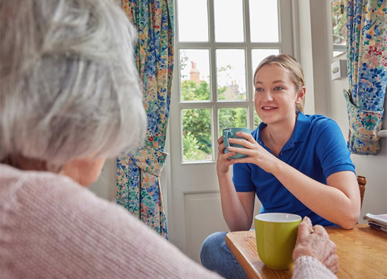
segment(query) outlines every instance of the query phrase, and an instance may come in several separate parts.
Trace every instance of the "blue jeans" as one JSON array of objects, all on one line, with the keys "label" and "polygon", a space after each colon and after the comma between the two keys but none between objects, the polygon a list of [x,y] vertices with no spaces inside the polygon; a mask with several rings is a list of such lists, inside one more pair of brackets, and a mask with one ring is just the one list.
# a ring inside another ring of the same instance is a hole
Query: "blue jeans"
[{"label": "blue jeans", "polygon": [[207,237],[203,243],[200,255],[202,265],[206,268],[217,273],[225,278],[235,279],[240,278],[246,278],[246,273],[230,251],[226,244],[225,239],[227,232],[218,232],[214,233]]}]

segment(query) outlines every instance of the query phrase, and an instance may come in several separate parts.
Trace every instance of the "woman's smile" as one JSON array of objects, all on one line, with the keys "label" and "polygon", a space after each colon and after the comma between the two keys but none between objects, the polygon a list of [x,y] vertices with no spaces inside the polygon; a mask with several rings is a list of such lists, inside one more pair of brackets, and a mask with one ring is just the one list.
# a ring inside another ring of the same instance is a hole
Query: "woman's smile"
[{"label": "woman's smile", "polygon": [[264,111],[272,111],[278,109],[278,107],[270,106],[263,106],[262,109]]}]

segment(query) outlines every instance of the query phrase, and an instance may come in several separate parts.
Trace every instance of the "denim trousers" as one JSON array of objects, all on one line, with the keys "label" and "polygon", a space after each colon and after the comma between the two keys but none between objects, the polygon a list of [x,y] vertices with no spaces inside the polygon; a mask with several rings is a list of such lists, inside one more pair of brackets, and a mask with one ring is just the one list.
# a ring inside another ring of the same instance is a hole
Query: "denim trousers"
[{"label": "denim trousers", "polygon": [[247,277],[245,272],[241,266],[235,258],[232,253],[227,246],[225,241],[225,237],[228,232],[218,232],[212,234],[205,239],[203,243],[200,255],[202,265],[206,268],[217,273],[225,278],[236,279],[243,278],[243,279]]}]

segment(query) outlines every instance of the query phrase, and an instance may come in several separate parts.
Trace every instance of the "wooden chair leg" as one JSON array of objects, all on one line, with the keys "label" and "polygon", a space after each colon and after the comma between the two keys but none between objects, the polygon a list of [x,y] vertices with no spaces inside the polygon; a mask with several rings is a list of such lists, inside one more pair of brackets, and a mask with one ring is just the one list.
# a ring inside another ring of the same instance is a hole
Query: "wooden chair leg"
[{"label": "wooden chair leg", "polygon": [[363,201],[365,190],[365,186],[367,182],[366,179],[366,177],[362,176],[357,176],[357,179],[359,186],[361,201],[361,209],[362,207]]}]

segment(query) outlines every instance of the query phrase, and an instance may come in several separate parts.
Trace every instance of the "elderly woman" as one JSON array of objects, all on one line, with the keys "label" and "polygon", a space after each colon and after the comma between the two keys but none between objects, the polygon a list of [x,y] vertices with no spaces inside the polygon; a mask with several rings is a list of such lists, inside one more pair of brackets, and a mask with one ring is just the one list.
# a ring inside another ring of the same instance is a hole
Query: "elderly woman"
[{"label": "elderly woman", "polygon": [[[2,278],[212,278],[219,277],[195,263],[119,206],[101,199],[80,185],[87,186],[97,179],[105,159],[140,147],[146,128],[146,119],[138,78],[133,61],[132,43],[135,36],[133,29],[124,13],[110,0],[32,0],[18,1],[0,0],[0,162],[0,273]],[[301,227],[305,233],[301,235],[293,257],[310,259],[295,266],[295,274],[321,273],[326,276],[334,276],[329,269],[337,268],[337,255],[324,230],[319,234],[309,234],[311,224],[304,220]],[[311,245],[318,248],[313,250],[309,249]]]}]

